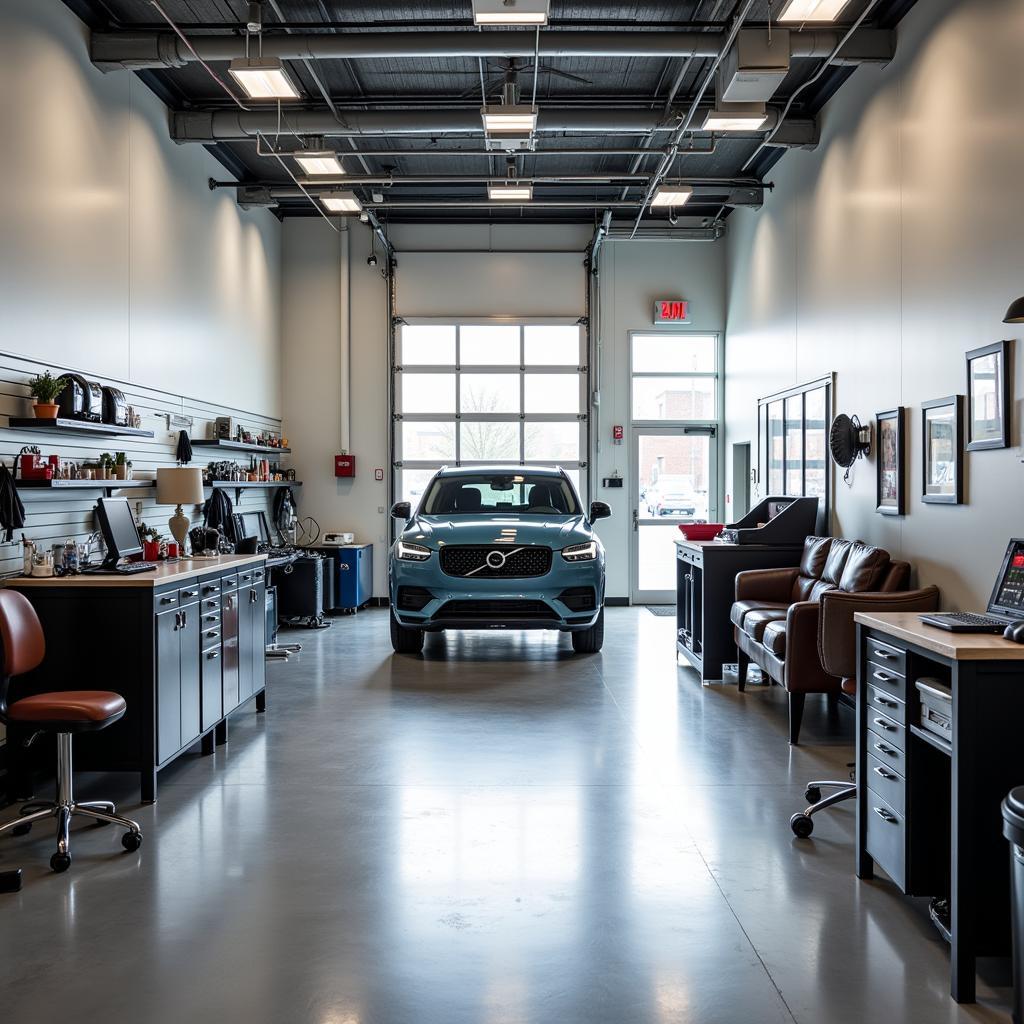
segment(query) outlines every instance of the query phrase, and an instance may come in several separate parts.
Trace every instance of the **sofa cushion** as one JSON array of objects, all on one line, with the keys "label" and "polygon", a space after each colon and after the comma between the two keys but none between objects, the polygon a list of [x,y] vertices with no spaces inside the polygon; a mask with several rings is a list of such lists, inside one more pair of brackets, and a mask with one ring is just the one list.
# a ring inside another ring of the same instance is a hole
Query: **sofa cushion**
[{"label": "sofa cushion", "polygon": [[809,601],[818,601],[823,593],[837,589],[836,584],[823,580],[817,580],[812,586],[805,599]]},{"label": "sofa cushion", "polygon": [[854,542],[844,539],[833,539],[821,575],[821,580],[834,586],[838,586],[851,548]]},{"label": "sofa cushion", "polygon": [[786,620],[781,620],[768,623],[764,629],[763,644],[772,654],[781,659],[785,657],[786,647]]},{"label": "sofa cushion", "polygon": [[829,552],[832,542],[832,538],[810,536],[806,538],[800,565],[800,575],[811,577],[816,579],[821,577]]},{"label": "sofa cushion", "polygon": [[746,615],[753,610],[763,609],[780,610],[784,611],[789,607],[787,602],[772,602],[752,600],[735,601],[731,608],[730,617],[733,624],[742,629]]},{"label": "sofa cushion", "polygon": [[744,616],[742,628],[745,633],[757,641],[761,641],[766,627],[770,622],[785,621],[787,613],[787,606],[781,606],[777,608],[757,608],[750,611]]},{"label": "sofa cushion", "polygon": [[890,556],[886,550],[856,542],[851,545],[839,583],[839,589],[852,593],[872,591],[879,585],[890,561]]}]

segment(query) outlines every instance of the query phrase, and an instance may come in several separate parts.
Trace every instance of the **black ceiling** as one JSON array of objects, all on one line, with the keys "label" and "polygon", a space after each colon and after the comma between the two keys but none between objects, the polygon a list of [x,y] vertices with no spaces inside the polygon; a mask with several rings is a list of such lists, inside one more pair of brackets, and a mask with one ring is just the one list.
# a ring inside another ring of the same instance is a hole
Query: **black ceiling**
[{"label": "black ceiling", "polygon": [[[328,110],[312,69],[338,110],[478,109],[481,103],[481,64],[476,58],[327,59],[285,62],[306,99],[288,109]],[[537,105],[665,111],[673,83],[679,83],[670,110],[683,113],[711,65],[711,58],[541,58],[537,79]],[[484,183],[402,183],[401,177],[444,174],[504,177],[505,157],[459,156],[458,149],[482,149],[482,133],[397,136],[327,139],[327,145],[338,150],[349,174],[393,175],[394,184],[355,189],[367,203],[378,190],[390,201],[486,200]],[[444,4],[430,0],[414,4],[278,0],[263,5],[264,31],[268,36],[292,29],[307,34],[368,31],[474,30],[470,0]],[[740,5],[732,0],[690,0],[680,3],[569,3],[552,0],[550,28],[563,30],[724,31]],[[646,191],[646,179],[630,184],[536,184],[535,200],[593,203],[593,208],[538,207],[453,209],[407,208],[380,210],[380,218],[395,221],[504,221],[589,222],[600,219],[603,200],[640,202]],[[758,179],[768,183],[768,172],[785,150],[765,148],[747,170],[742,169],[759,145],[756,137],[688,135],[670,172],[673,178]],[[232,109],[233,101],[199,63],[184,67],[136,72],[174,110]],[[661,160],[656,151],[635,166],[633,155],[518,156],[517,175],[654,174]],[[243,33],[248,5],[240,0],[160,0],[164,12],[186,33]],[[167,24],[148,0],[65,0],[94,30],[168,30]],[[260,157],[254,141],[219,142],[208,147],[226,168],[221,180],[293,187],[285,167],[273,157]],[[544,134],[537,148],[634,148],[649,144],[644,135]],[[832,67],[799,96],[790,117],[812,117],[854,69]],[[687,217],[712,218],[728,215],[728,186],[703,188],[686,207]],[[780,104],[822,68],[821,59],[796,60],[772,104]],[[915,0],[878,0],[863,25],[892,28]],[[487,58],[481,62],[488,99],[498,99],[509,63],[506,58]],[[277,197],[279,216],[316,215],[311,203],[303,195]],[[524,94],[533,89],[533,57],[517,59]],[[747,24],[766,22],[770,4],[758,1],[747,16]],[[844,25],[853,22],[870,0],[853,0],[843,15]],[[631,225],[637,210],[615,209],[616,220]],[[442,158],[415,155],[426,148],[453,151]],[[388,151],[386,156],[358,157],[358,150]],[[212,69],[226,76],[226,63],[218,62]]]}]

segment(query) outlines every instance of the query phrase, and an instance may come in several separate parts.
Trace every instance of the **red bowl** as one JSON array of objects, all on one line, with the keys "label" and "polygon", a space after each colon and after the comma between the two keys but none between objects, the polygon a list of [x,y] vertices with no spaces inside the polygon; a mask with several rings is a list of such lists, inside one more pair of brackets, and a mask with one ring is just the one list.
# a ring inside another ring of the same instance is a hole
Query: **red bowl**
[{"label": "red bowl", "polygon": [[711,540],[718,536],[724,528],[724,524],[720,523],[702,523],[698,524],[679,524],[679,529],[683,534],[687,540]]}]

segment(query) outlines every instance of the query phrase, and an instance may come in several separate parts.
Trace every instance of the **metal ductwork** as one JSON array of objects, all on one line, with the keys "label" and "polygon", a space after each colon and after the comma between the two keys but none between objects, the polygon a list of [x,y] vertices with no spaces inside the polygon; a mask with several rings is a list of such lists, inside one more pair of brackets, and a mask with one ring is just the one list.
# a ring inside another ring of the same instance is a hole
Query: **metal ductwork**
[{"label": "metal ductwork", "polygon": [[[649,57],[660,58],[715,57],[720,53],[726,38],[725,32],[616,32],[542,31],[538,37],[532,32],[509,30],[472,32],[432,31],[262,35],[261,55],[286,59],[341,59],[523,57]],[[189,46],[172,32],[117,32],[93,32],[90,43],[90,58],[100,70],[137,70],[181,67],[196,61],[227,61],[246,56],[246,39],[240,35],[187,34]],[[859,29],[849,40],[834,63],[884,62],[892,59],[895,49],[895,32],[882,29]],[[795,58],[822,58],[828,56],[842,39],[842,29],[791,32],[791,56]],[[767,29],[747,29],[751,32],[763,32]]]},{"label": "metal ductwork", "polygon": [[[478,110],[400,110],[333,113],[325,110],[290,110],[287,116],[287,128],[290,134],[335,137],[381,136],[453,133],[483,134],[482,121]],[[679,117],[664,119],[658,112],[645,110],[554,108],[541,107],[536,132],[590,132],[612,135],[621,134],[634,135],[677,131],[679,126]],[[171,120],[171,136],[175,141],[211,143],[252,139],[258,135],[273,136],[279,131],[277,109],[259,110],[224,109],[215,111],[174,111]],[[803,146],[811,138],[817,139],[817,127],[813,120],[787,120],[775,137],[774,144],[785,145],[791,131]],[[778,110],[770,109],[768,119],[761,130],[768,131],[778,124]]]}]

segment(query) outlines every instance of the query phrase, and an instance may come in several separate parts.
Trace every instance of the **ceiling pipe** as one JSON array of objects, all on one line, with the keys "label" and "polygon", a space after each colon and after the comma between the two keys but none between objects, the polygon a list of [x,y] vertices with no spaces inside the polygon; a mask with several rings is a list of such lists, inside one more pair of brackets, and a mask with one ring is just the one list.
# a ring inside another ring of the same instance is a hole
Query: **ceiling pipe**
[{"label": "ceiling pipe", "polygon": [[[359,155],[370,158],[409,158],[432,157],[459,158],[463,157],[480,158],[492,158],[496,155],[493,151],[487,150],[449,148],[445,149],[432,148],[430,149],[360,149]],[[663,150],[634,147],[611,147],[602,145],[594,148],[551,148],[535,149],[525,154],[531,158],[540,157],[584,157],[654,155],[664,152]],[[713,155],[717,149],[717,138],[709,147],[685,150],[685,155]],[[294,149],[281,152],[286,156],[293,155]],[[342,158],[349,155],[342,151],[337,154]],[[730,137],[739,137],[739,133],[730,133]],[[756,133],[756,137],[760,138],[763,133]]]},{"label": "ceiling pipe", "polygon": [[[504,178],[488,174],[378,175],[327,175],[315,178],[297,177],[296,184],[313,191],[323,188],[333,190],[346,185],[377,185],[384,186],[418,184],[483,184]],[[623,181],[648,181],[649,174],[603,173],[605,174],[557,175],[516,174],[513,179],[517,184],[599,184],[614,185]],[[668,179],[674,184],[685,184],[697,187],[762,187],[763,183],[758,179],[751,177],[698,177],[684,176],[678,180]],[[211,190],[223,188],[236,188],[240,185],[274,187],[280,183],[266,180],[245,182],[211,179],[208,184]]]},{"label": "ceiling pipe", "polygon": [[[190,110],[172,112],[171,136],[175,141],[211,143],[251,139],[260,134],[271,139],[282,130],[291,135],[312,135],[328,137],[463,134],[482,136],[483,128],[479,110],[352,111],[343,113],[339,119],[328,110],[288,110],[280,123],[275,108],[266,110]],[[645,135],[651,133],[677,133],[682,120],[673,114],[666,118],[660,111],[608,109],[574,109],[540,107],[536,132],[596,132],[605,135]],[[797,125],[802,139],[816,138],[816,121],[787,121],[784,127],[788,133],[791,124]],[[770,131],[778,125],[778,109],[770,107],[761,132]],[[788,136],[780,133],[776,137],[782,145]]]},{"label": "ceiling pipe", "polygon": [[[317,34],[263,35],[262,56],[286,59],[344,59],[522,57],[560,58],[565,57],[638,57],[667,58],[719,56],[729,35],[725,32],[542,31],[538,48],[535,33],[513,30],[491,30],[476,32],[438,31],[321,33]],[[180,67],[196,61],[226,61],[245,56],[245,38],[238,35],[186,35],[187,42],[170,32],[117,31],[92,33],[89,52],[93,63],[104,71],[154,69]],[[859,29],[844,47],[845,59],[856,61],[890,59],[895,45],[895,32],[885,29]],[[790,33],[792,58],[822,58],[828,56],[842,40],[842,33],[834,29]]]}]

